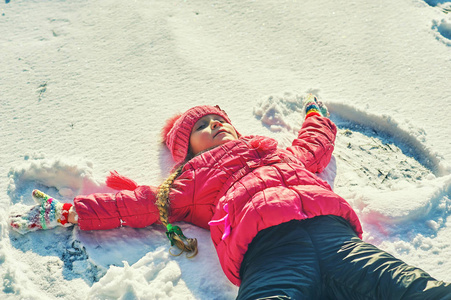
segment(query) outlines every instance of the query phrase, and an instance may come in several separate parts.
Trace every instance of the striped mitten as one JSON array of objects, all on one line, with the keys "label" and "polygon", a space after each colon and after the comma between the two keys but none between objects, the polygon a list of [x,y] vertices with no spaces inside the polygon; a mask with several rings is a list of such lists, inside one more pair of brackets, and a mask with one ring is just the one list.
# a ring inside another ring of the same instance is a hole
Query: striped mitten
[{"label": "striped mitten", "polygon": [[318,116],[329,117],[330,115],[326,106],[314,96],[312,94],[308,94],[306,98],[304,104],[305,119],[309,117],[314,115]]},{"label": "striped mitten", "polygon": [[67,221],[70,208],[74,205],[67,203],[62,203],[38,190],[34,190],[32,193],[33,198],[37,204],[28,211],[22,214],[10,216],[10,224],[13,229],[22,234],[41,229],[50,229],[59,226],[67,227],[73,225]]}]

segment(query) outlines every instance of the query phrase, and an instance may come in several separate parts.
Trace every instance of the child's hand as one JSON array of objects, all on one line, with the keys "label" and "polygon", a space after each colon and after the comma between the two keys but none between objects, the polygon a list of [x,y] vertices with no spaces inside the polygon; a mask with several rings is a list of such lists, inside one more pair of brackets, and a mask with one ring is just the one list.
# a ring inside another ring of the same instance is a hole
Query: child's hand
[{"label": "child's hand", "polygon": [[41,205],[32,206],[30,210],[22,214],[14,215],[10,215],[10,224],[13,229],[18,232],[22,234],[37,230],[42,229],[41,220]]},{"label": "child's hand", "polygon": [[38,204],[32,207],[26,213],[11,215],[10,220],[11,227],[19,233],[23,234],[41,229],[50,229],[59,225],[62,226],[69,226],[73,224],[67,223],[67,218],[72,204],[66,203],[62,203],[35,189],[32,194],[33,198]]},{"label": "child's hand", "polygon": [[318,97],[316,97],[311,94],[308,94],[306,98],[304,104],[305,119],[306,118],[307,118],[314,115],[326,117],[329,117],[330,115],[327,108],[324,103],[316,98]]}]

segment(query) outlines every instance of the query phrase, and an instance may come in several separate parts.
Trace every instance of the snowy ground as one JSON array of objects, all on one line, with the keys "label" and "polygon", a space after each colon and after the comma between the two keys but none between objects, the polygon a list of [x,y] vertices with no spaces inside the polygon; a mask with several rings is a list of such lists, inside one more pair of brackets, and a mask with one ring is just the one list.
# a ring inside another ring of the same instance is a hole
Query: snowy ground
[{"label": "snowy ground", "polygon": [[32,204],[30,192],[37,187],[68,203],[75,195],[107,190],[103,182],[108,171],[114,169],[142,184],[158,185],[168,173],[172,163],[168,152],[160,143],[159,132],[167,118],[194,105],[217,104],[226,110],[241,134],[261,134],[277,138],[281,145],[287,145],[301,124],[300,111],[304,94],[312,91],[326,102],[339,129],[335,154],[331,163],[322,176],[356,209],[365,228],[364,239],[445,281],[451,281],[451,134],[451,12],[451,1],[438,0],[362,1],[236,1],[171,0],[149,1],[88,0],[66,1],[6,0],[0,4],[0,224],[0,298],[9,299],[234,299],[238,290],[223,275],[207,231],[186,224],[182,225],[187,235],[199,238],[200,254],[193,259],[171,256],[163,228],[153,226],[143,229],[122,228],[108,231],[81,232],[76,228],[64,228],[22,236],[10,230],[7,220],[9,213]]}]

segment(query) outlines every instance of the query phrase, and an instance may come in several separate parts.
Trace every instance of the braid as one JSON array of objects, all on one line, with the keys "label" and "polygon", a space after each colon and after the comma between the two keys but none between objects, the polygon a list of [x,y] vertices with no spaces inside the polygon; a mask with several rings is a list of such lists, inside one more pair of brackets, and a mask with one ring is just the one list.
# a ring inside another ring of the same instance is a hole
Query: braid
[{"label": "braid", "polygon": [[157,195],[156,205],[158,206],[160,215],[160,220],[165,227],[169,224],[169,197],[170,189],[172,185],[175,180],[181,173],[183,166],[180,166],[171,174],[169,176],[160,186]]},{"label": "braid", "polygon": [[183,234],[178,226],[172,226],[169,222],[169,198],[170,190],[176,178],[180,175],[185,164],[182,164],[162,183],[158,190],[156,204],[159,210],[160,218],[161,223],[168,229],[167,235],[171,242],[171,245],[175,245],[182,251],[178,254],[174,256],[180,255],[184,252],[192,252],[193,254],[186,257],[191,258],[197,255],[198,251],[197,244],[197,239],[190,238],[186,238]]}]

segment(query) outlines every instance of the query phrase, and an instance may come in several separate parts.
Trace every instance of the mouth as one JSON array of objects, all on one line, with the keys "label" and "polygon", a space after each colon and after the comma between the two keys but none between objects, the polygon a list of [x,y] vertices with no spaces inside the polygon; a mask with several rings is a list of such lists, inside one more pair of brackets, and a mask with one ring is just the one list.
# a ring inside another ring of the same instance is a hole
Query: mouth
[{"label": "mouth", "polygon": [[228,133],[228,131],[224,130],[220,130],[213,136],[215,137],[222,133]]}]

